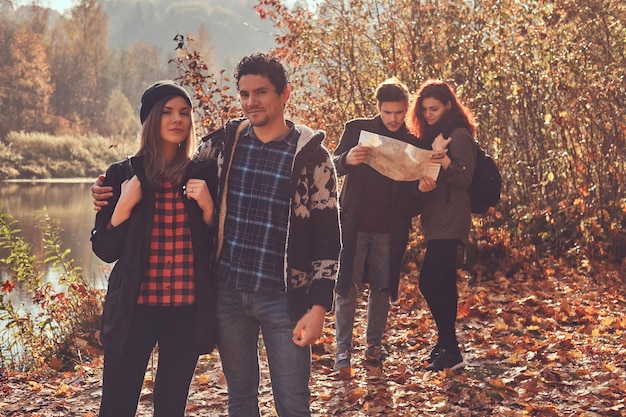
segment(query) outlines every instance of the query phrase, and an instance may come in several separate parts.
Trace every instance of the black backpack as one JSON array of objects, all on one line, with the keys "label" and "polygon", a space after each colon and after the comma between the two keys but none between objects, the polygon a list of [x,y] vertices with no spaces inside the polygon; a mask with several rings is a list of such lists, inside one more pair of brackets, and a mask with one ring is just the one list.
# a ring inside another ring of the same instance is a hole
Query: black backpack
[{"label": "black backpack", "polygon": [[468,191],[471,203],[471,212],[474,214],[485,214],[490,208],[495,206],[499,202],[501,193],[502,181],[500,173],[498,168],[491,156],[485,153],[478,143],[476,143],[477,154],[475,171]]}]

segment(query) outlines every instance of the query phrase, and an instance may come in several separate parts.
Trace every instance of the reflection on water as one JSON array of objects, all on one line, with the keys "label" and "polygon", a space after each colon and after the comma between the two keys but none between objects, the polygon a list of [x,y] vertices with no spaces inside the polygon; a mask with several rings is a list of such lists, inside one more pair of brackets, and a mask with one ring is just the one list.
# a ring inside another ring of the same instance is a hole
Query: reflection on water
[{"label": "reflection on water", "polygon": [[[64,250],[68,248],[72,251],[70,257],[74,259],[75,265],[81,267],[84,275],[88,282],[99,288],[105,288],[107,275],[102,271],[110,269],[110,265],[101,261],[93,254],[89,239],[95,216],[89,189],[93,181],[86,181],[63,182],[0,182],[0,209],[8,213],[19,222],[13,226],[22,231],[18,234],[33,246],[33,253],[39,260],[43,259],[43,245],[41,231],[36,228],[36,212],[46,207],[51,218],[60,220],[61,238]],[[54,273],[48,271],[47,279],[54,282]],[[7,253],[0,249],[0,257],[6,257]]]}]

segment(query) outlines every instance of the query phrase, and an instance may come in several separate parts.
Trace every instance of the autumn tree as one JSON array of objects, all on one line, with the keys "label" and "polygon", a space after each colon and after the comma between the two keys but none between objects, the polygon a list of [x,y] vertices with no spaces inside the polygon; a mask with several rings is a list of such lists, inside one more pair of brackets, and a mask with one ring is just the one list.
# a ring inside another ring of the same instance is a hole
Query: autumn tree
[{"label": "autumn tree", "polygon": [[223,125],[230,119],[241,116],[241,110],[238,105],[230,78],[224,74],[224,69],[218,72],[211,70],[205,61],[204,57],[199,51],[192,49],[190,45],[193,41],[192,37],[188,35],[177,34],[174,39],[177,44],[176,48],[177,55],[169,61],[176,66],[179,75],[177,81],[191,90],[192,98],[195,102],[194,111],[197,133],[200,138]]},{"label": "autumn tree", "polygon": [[103,127],[104,131],[102,133],[106,136],[133,136],[133,133],[140,132],[140,125],[138,116],[129,102],[126,96],[119,89],[114,89],[109,96],[104,115],[105,124]]},{"label": "autumn tree", "polygon": [[212,36],[204,22],[198,26],[196,33],[190,35],[189,49],[197,51],[203,56],[203,60],[204,62],[210,70],[215,70],[214,55],[214,47],[211,40]]},{"label": "autumn tree", "polygon": [[304,118],[309,124],[327,130],[331,148],[347,119],[370,115],[376,112],[372,95],[375,85],[388,76],[396,75],[414,90],[427,78],[439,78],[450,82],[478,116],[479,128],[476,139],[495,156],[503,172],[504,195],[496,217],[488,217],[479,222],[484,227],[505,225],[509,240],[521,245],[532,244],[545,253],[570,253],[574,259],[590,256],[608,256],[620,261],[626,254],[626,235],[621,230],[626,225],[624,177],[626,168],[621,148],[626,140],[626,64],[626,3],[615,0],[553,0],[460,2],[453,0],[324,0],[313,10],[297,6],[290,9],[278,0],[260,0],[255,8],[261,17],[272,20],[279,31],[275,53],[289,63],[295,88],[291,109],[294,116]]},{"label": "autumn tree", "polygon": [[126,97],[131,106],[132,113],[138,121],[141,95],[145,88],[156,80],[173,77],[160,55],[158,50],[153,46],[143,43],[134,43],[117,54],[113,56],[109,67],[113,83]]},{"label": "autumn tree", "polygon": [[466,26],[467,7],[466,3],[398,0],[382,0],[373,2],[369,0],[330,0],[321,2],[315,12],[298,7],[291,11],[278,0],[259,1],[256,7],[261,17],[273,20],[280,33],[276,39],[279,46],[275,53],[287,61],[293,69],[292,81],[298,94],[294,102],[294,111],[307,119],[308,123],[328,130],[331,143],[337,139],[346,120],[353,117],[373,115],[376,111],[373,95],[376,85],[394,74],[414,90],[424,78],[443,78],[448,68],[456,69],[447,63],[450,49],[460,49],[461,40],[451,35],[462,31],[458,26]]},{"label": "autumn tree", "polygon": [[[7,99],[8,100],[10,93],[9,84],[7,83],[5,67],[11,63],[9,51],[12,38],[15,31],[15,22],[10,18],[11,14],[0,14],[0,104],[2,109],[6,109],[8,105]],[[0,115],[0,137],[4,136],[7,132],[11,130],[10,120]]]},{"label": "autumn tree", "polygon": [[81,0],[70,12],[70,18],[62,17],[52,40],[52,46],[55,52],[53,71],[57,86],[53,101],[54,106],[59,114],[64,115],[75,123],[79,125],[100,119],[108,101],[107,68],[109,57],[109,51],[106,43],[107,33],[107,18],[100,3],[96,0]]},{"label": "autumn tree", "polygon": [[45,40],[48,18],[46,11],[33,5],[28,11],[28,20],[13,25],[8,19],[3,18],[1,26],[4,34],[5,44],[3,48],[3,58],[0,63],[0,102],[3,110],[0,115],[0,125],[4,131],[14,130],[45,131],[47,127],[47,120],[49,116],[49,105],[53,87],[51,80],[49,60],[46,48]]}]

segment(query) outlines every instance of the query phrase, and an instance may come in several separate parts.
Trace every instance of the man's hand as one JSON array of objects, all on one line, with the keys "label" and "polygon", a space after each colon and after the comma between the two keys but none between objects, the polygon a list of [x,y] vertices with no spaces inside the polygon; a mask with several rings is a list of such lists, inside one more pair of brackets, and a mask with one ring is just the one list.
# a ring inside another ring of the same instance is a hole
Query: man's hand
[{"label": "man's hand", "polygon": [[369,156],[370,151],[371,152],[372,148],[358,145],[350,149],[346,156],[345,160],[346,164],[351,165],[358,165],[365,162]]},{"label": "man's hand", "polygon": [[436,188],[436,182],[433,178],[426,176],[425,176],[419,179],[419,185],[418,187],[421,192],[427,192],[431,191]]},{"label": "man's hand", "polygon": [[95,183],[91,186],[91,191],[93,199],[94,209],[96,211],[100,211],[104,206],[108,205],[107,199],[113,197],[112,187],[108,186],[104,188],[103,183],[105,177],[104,173],[98,176],[98,177]]},{"label": "man's hand", "polygon": [[302,347],[312,344],[319,338],[322,336],[322,333],[326,311],[324,307],[320,305],[314,305],[298,322],[293,330],[293,335],[292,339],[295,344]]}]

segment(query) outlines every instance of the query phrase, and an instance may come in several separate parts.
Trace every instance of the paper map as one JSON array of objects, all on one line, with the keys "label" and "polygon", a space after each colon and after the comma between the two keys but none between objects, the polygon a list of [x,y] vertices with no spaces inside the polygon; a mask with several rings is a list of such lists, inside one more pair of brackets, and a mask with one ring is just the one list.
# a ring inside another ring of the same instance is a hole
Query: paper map
[{"label": "paper map", "polygon": [[396,181],[413,181],[425,176],[429,176],[436,180],[438,176],[440,168],[440,163],[432,160],[433,151],[421,149],[399,140],[362,130],[360,133],[359,142],[361,146],[373,148],[366,163],[382,174]]}]

